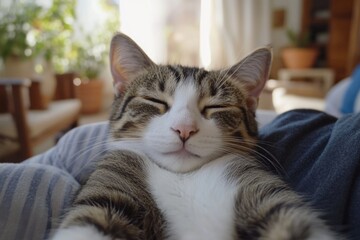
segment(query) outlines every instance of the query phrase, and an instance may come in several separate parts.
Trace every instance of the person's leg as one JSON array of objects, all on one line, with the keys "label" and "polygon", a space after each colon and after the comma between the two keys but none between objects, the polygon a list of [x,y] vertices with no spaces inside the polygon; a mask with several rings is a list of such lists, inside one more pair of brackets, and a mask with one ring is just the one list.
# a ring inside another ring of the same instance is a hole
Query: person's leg
[{"label": "person's leg", "polygon": [[64,210],[71,205],[73,198],[79,187],[79,185],[72,176],[57,168],[41,164],[0,164],[0,239],[15,240],[47,239],[52,229],[56,228],[57,222],[64,213]]},{"label": "person's leg", "polygon": [[289,111],[281,115],[271,123],[260,130],[260,141],[267,150],[273,154],[283,167],[285,180],[298,192],[310,200],[314,207],[324,213],[324,218],[334,227],[347,228],[347,232],[355,239],[360,239],[360,230],[358,226],[360,219],[360,114],[347,116],[337,119],[321,112],[306,110]]}]

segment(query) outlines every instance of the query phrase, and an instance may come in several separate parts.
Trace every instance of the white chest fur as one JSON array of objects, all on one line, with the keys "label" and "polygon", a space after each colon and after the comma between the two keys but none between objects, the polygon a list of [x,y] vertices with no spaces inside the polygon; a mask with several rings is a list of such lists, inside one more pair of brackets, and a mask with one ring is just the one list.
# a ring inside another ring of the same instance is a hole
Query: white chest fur
[{"label": "white chest fur", "polygon": [[234,228],[234,202],[236,191],[235,184],[231,184],[224,176],[226,164],[230,158],[224,157],[205,165],[201,169],[188,174],[176,174],[160,168],[154,164],[149,164],[149,182],[151,187],[151,191],[168,224],[167,231],[169,235],[169,239],[180,240],[203,240],[220,239],[224,240],[233,238]]}]

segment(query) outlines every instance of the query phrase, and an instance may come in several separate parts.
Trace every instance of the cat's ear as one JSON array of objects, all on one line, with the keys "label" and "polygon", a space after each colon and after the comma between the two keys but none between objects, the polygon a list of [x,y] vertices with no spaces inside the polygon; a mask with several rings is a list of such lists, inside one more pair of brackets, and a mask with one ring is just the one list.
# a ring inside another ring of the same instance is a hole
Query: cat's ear
[{"label": "cat's ear", "polygon": [[257,107],[258,101],[259,96],[264,87],[269,76],[271,66],[272,58],[272,51],[271,47],[264,47],[256,50],[247,56],[238,63],[231,67],[228,71],[232,76],[236,77],[247,90],[249,94],[247,101],[247,104],[250,110],[255,111]]},{"label": "cat's ear", "polygon": [[139,46],[129,37],[122,33],[118,33],[113,36],[111,43],[110,52],[110,61],[111,71],[113,78],[113,83],[116,95],[118,95],[124,91],[129,83],[135,78],[137,74],[143,71],[147,68],[151,66],[155,65],[151,60]]}]

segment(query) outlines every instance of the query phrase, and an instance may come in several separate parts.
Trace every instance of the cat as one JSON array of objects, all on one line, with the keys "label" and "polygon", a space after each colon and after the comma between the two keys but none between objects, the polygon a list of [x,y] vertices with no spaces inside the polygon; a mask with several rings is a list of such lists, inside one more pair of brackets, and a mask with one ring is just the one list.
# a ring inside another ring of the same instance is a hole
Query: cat
[{"label": "cat", "polygon": [[271,48],[260,48],[229,68],[216,71],[178,65],[156,65],[134,41],[122,33],[117,33],[111,41],[110,61],[116,95],[110,118],[111,151],[103,157],[85,185],[81,189],[53,239],[95,239],[99,240],[116,239],[172,239],[177,240],[246,239],[293,240],[338,239],[337,235],[331,231],[311,208],[277,176],[266,168],[254,155],[258,132],[255,114],[259,96],[268,78],[272,59]]}]

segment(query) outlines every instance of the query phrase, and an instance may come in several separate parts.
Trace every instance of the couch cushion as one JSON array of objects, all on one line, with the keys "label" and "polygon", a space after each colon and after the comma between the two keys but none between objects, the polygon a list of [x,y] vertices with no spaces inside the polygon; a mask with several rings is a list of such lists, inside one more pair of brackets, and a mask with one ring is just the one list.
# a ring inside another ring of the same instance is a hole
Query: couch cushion
[{"label": "couch cushion", "polygon": [[8,137],[2,136],[0,134],[0,147],[1,145],[0,152],[0,159],[13,153],[17,151],[19,147],[19,146],[16,140]]},{"label": "couch cushion", "polygon": [[[60,125],[68,122],[74,119],[74,116],[78,115],[80,111],[81,105],[80,101],[76,99],[71,99],[67,100],[61,100],[52,102],[46,110],[34,110],[28,111],[28,121],[30,133],[31,138],[36,137],[44,133],[49,130],[55,125]],[[17,138],[17,134],[15,124],[13,120],[11,115],[7,113],[8,114],[0,114],[0,135],[7,136],[13,138]]]}]

